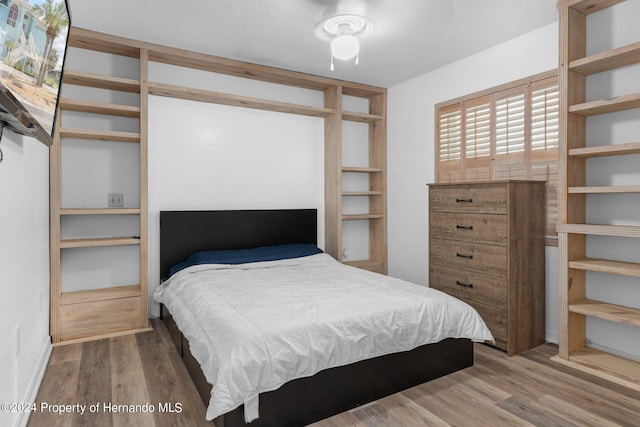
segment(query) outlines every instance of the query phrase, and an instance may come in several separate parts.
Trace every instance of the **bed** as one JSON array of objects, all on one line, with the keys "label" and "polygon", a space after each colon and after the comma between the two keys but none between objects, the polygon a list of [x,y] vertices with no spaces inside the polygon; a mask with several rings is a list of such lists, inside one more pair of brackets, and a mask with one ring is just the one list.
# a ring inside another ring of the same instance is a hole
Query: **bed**
[{"label": "bed", "polygon": [[[490,332],[474,311],[461,316],[470,321],[472,332],[459,332],[462,322],[448,322],[452,338],[441,336],[425,338],[427,328],[420,324],[402,328],[401,337],[390,339],[404,323],[405,312],[379,314],[391,320],[381,322],[372,305],[392,306],[387,300],[397,298],[409,303],[408,311],[420,311],[426,322],[437,323],[445,316],[421,304],[421,294],[428,293],[447,304],[446,312],[459,310],[462,303],[439,292],[343,265],[322,252],[283,259],[261,259],[257,262],[228,264],[216,262],[184,266],[159,287],[154,296],[161,304],[161,315],[205,404],[208,418],[220,427],[305,425],[473,365],[473,341],[491,340]],[[167,278],[170,270],[194,254],[203,251],[221,251],[234,253],[247,248],[315,247],[317,238],[317,212],[311,209],[292,210],[190,211],[164,211],[160,213],[160,277]],[[298,306],[288,295],[316,295],[302,298],[306,305]],[[322,294],[333,296],[342,289],[345,293],[337,299],[322,302]],[[333,337],[333,329],[348,330],[347,338]],[[298,362],[289,355],[291,347],[302,353]],[[356,320],[339,317],[351,310],[359,316]],[[286,303],[274,313],[268,312],[281,299]],[[324,312],[330,305],[329,320],[315,315]],[[389,296],[383,296],[386,288],[397,289]],[[419,340],[435,340],[427,344],[415,345]],[[238,350],[236,343],[247,340],[247,344]],[[346,300],[348,294],[354,294],[353,302]],[[350,308],[360,304],[362,312]],[[304,309],[315,314],[303,316]],[[242,365],[227,369],[229,363]],[[264,361],[256,353],[265,354]],[[247,387],[255,387],[249,395]]]}]

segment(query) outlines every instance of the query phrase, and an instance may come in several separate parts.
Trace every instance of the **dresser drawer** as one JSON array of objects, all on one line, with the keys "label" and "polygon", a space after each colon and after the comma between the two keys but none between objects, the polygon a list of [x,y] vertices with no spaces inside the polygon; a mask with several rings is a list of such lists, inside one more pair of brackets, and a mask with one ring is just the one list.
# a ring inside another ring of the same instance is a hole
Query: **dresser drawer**
[{"label": "dresser drawer", "polygon": [[505,277],[496,277],[472,271],[467,271],[436,264],[431,265],[429,277],[429,286],[442,291],[465,301],[472,301],[498,307],[505,307],[507,303],[507,285]]},{"label": "dresser drawer", "polygon": [[507,219],[506,215],[472,214],[441,212],[432,212],[430,216],[430,229],[431,237],[457,240],[462,241],[470,241],[501,245],[507,245]]},{"label": "dresser drawer", "polygon": [[492,306],[483,304],[468,300],[464,300],[478,312],[485,322],[494,337],[496,346],[504,350],[507,350],[507,315],[506,308],[499,308]]},{"label": "dresser drawer", "polygon": [[460,184],[458,185],[434,186],[429,186],[429,202],[431,211],[478,213],[507,214],[507,188],[503,185],[480,185]]},{"label": "dresser drawer", "polygon": [[446,266],[479,272],[496,276],[506,277],[507,271],[507,250],[505,246],[497,246],[471,242],[466,242],[434,238],[431,240],[430,255],[431,262]]}]

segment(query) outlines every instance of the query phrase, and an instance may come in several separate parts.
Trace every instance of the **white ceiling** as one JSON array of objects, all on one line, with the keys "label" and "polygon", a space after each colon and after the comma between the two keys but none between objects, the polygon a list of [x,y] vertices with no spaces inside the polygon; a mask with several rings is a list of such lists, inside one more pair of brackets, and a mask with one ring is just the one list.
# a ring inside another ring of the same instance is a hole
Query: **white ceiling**
[{"label": "white ceiling", "polygon": [[[68,0],[74,26],[160,44],[281,68],[346,80],[388,87],[536,29],[557,21],[557,0],[116,0],[102,1]],[[373,32],[362,39],[359,64],[337,61],[334,73],[329,70],[330,55],[328,42],[314,36],[315,27],[323,18],[337,12],[354,12],[367,16],[374,24]]]}]

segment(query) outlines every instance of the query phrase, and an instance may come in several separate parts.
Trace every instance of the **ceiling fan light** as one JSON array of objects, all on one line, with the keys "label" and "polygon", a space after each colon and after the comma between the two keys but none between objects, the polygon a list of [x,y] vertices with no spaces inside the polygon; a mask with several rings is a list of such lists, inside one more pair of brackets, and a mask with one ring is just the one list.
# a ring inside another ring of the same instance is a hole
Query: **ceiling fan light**
[{"label": "ceiling fan light", "polygon": [[342,35],[333,39],[330,44],[332,56],[341,60],[347,60],[352,58],[358,55],[360,46],[359,41],[357,37],[352,35]]}]

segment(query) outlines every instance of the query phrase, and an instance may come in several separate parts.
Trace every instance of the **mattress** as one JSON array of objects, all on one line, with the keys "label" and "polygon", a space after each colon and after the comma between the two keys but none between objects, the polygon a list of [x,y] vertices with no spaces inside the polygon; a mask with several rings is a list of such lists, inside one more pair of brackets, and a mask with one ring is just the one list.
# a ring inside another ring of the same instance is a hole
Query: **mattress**
[{"label": "mattress", "polygon": [[162,284],[153,295],[155,300],[166,305],[178,326],[189,342],[191,352],[199,363],[208,382],[213,385],[206,418],[211,420],[244,404],[246,422],[258,418],[258,394],[276,389],[288,381],[313,375],[321,370],[344,365],[386,354],[411,350],[421,345],[438,342],[446,338],[466,338],[476,341],[493,340],[490,331],[476,311],[465,303],[437,290],[344,265],[325,253],[300,258],[232,265],[220,264],[196,265],[180,271]]}]

